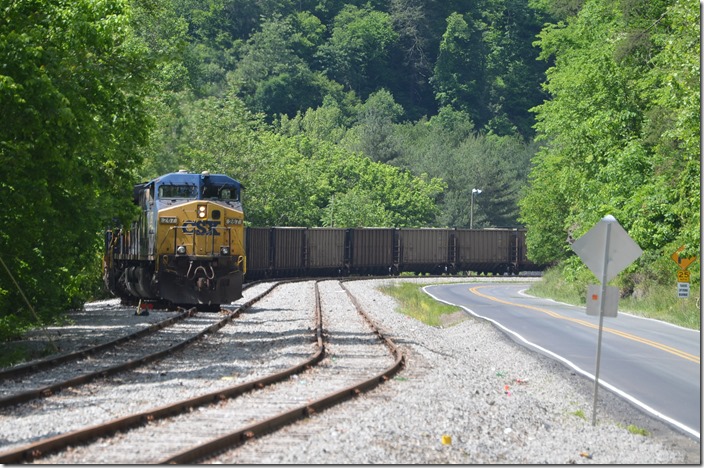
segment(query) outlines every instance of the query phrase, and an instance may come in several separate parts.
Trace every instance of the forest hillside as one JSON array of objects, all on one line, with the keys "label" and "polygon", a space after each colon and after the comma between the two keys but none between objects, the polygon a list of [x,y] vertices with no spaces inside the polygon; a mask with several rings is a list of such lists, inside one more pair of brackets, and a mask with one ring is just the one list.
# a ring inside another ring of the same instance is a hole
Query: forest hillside
[{"label": "forest hillside", "polygon": [[[643,297],[653,285],[673,286],[676,266],[668,256],[682,245],[684,256],[700,255],[700,13],[698,5],[686,0],[360,0],[0,0],[0,104],[4,119],[0,131],[0,337],[11,337],[34,322],[28,303],[46,320],[101,293],[102,230],[116,222],[128,222],[133,213],[131,185],[179,169],[225,173],[243,182],[248,225],[331,226],[468,227],[472,216],[474,227],[527,226],[530,257],[555,266],[567,283],[582,285],[590,275],[570,249],[570,240],[578,238],[606,214],[613,214],[646,253],[617,280],[626,296]],[[699,262],[693,265],[693,290],[699,290]]]}]

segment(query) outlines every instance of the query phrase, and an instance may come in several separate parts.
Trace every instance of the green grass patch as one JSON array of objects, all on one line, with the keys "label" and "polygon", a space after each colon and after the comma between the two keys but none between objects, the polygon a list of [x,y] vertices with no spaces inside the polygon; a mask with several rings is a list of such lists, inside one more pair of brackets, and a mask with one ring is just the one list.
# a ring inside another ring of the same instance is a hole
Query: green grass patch
[{"label": "green grass patch", "polygon": [[9,367],[33,360],[43,358],[52,354],[51,349],[47,346],[42,347],[32,346],[22,343],[9,342],[5,343],[0,343],[0,368]]},{"label": "green grass patch", "polygon": [[14,365],[20,363],[24,362],[30,359],[30,353],[28,350],[21,348],[9,348],[5,346],[0,346],[0,368],[9,367]]},{"label": "green grass patch", "polygon": [[586,417],[583,411],[583,410],[580,409],[570,413],[572,415],[580,418],[586,420]]},{"label": "green grass patch", "polygon": [[626,428],[630,433],[643,436],[648,436],[649,434],[650,433],[646,430],[637,426],[630,424]]},{"label": "green grass patch", "polygon": [[676,286],[654,285],[649,288],[647,295],[640,298],[630,297],[621,299],[619,303],[619,309],[639,315],[664,321],[684,327],[699,330],[701,322],[701,315],[699,305],[699,287],[690,289],[690,298],[678,298],[676,292]]},{"label": "green grass patch", "polygon": [[388,286],[381,287],[380,291],[393,297],[400,302],[400,312],[431,326],[440,326],[442,323],[441,316],[458,312],[462,310],[461,308],[440,303],[424,293],[421,289],[424,285],[420,285],[413,283],[398,283]]}]

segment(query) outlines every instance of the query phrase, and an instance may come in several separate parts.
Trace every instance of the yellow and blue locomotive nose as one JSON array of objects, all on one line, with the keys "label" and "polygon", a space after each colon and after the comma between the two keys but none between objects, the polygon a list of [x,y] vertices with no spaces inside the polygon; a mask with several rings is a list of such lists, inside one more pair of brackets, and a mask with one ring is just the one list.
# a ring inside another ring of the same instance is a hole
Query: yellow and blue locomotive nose
[{"label": "yellow and blue locomotive nose", "polygon": [[241,186],[238,181],[225,175],[206,172],[199,174],[180,171],[162,176],[134,186],[133,202],[141,208],[140,215],[127,232],[120,232],[106,244],[106,284],[114,292],[126,299],[162,299],[175,304],[219,304],[240,298],[242,281],[245,266],[243,221],[244,217],[240,196]]},{"label": "yellow and blue locomotive nose", "polygon": [[[233,296],[233,289],[240,289],[243,271],[243,256],[232,250],[240,244],[242,225],[241,219],[242,213],[219,204],[199,200],[177,207],[170,207],[169,212],[179,216],[180,221],[177,225],[169,227],[169,233],[164,237],[170,239],[163,244],[164,250],[161,257],[162,263],[159,273],[162,279],[161,286],[163,292],[171,297],[178,297],[179,302],[221,302],[226,297]],[[232,219],[239,219],[238,223],[227,222]]]}]

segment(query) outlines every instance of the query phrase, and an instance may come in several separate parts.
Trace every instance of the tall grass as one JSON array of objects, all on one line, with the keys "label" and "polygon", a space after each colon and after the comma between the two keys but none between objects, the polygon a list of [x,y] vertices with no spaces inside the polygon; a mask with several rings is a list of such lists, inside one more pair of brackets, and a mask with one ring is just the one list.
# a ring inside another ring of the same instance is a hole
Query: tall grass
[{"label": "tall grass", "polygon": [[[693,329],[700,329],[701,324],[700,301],[700,292],[697,287],[690,289],[690,298],[681,298],[677,297],[676,285],[665,285],[654,282],[640,283],[638,294],[624,295],[624,288],[620,288],[623,296],[619,301],[618,310],[636,315],[657,319],[680,326]],[[571,304],[584,306],[586,302],[586,290],[588,284],[599,284],[590,273],[572,274],[566,270],[556,268],[545,271],[542,280],[533,284],[527,292],[539,297],[544,297]]]}]

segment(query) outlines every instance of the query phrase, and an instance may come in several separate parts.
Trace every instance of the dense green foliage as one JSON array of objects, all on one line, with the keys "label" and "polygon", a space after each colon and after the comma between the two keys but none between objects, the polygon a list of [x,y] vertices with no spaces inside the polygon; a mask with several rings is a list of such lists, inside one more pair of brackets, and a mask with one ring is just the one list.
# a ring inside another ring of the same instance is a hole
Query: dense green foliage
[{"label": "dense green foliage", "polygon": [[[529,255],[538,262],[561,263],[564,272],[578,284],[585,274],[566,241],[580,236],[605,214],[613,214],[646,252],[639,262],[618,279],[625,293],[643,295],[646,282],[672,283],[674,265],[668,255],[681,245],[688,247],[683,255],[697,255],[700,241],[699,75],[699,9],[686,0],[370,0],[0,0],[0,104],[4,119],[0,131],[0,256],[44,320],[94,294],[99,286],[102,229],[114,218],[129,218],[131,184],[180,169],[226,173],[244,182],[246,215],[249,225],[352,226],[468,226],[472,215],[475,227],[528,225]],[[0,337],[8,336],[33,321],[17,287],[3,268],[0,272]],[[469,214],[474,188],[482,190]],[[699,263],[693,265],[695,286],[699,281]]]},{"label": "dense green foliage", "polygon": [[[523,220],[529,229],[528,245],[532,257],[540,262],[559,262],[572,255],[567,239],[580,237],[605,215],[612,214],[645,252],[638,264],[619,280],[628,293],[646,279],[674,286],[676,266],[668,257],[680,246],[685,245],[684,257],[700,254],[700,125],[699,8],[687,1],[627,1],[591,0],[584,3],[578,15],[544,29],[538,38],[543,58],[554,57],[555,65],[548,70],[545,88],[553,98],[536,107],[538,136],[546,142],[534,161],[530,187],[521,203]],[[694,285],[699,283],[699,263],[692,266]]]},{"label": "dense green foliage", "polygon": [[[440,180],[412,176],[409,172],[376,162],[345,150],[331,143],[304,135],[284,136],[270,131],[259,115],[251,114],[237,97],[230,96],[222,99],[214,97],[197,100],[188,108],[180,130],[182,137],[179,141],[180,165],[195,171],[206,166],[213,172],[231,173],[234,169],[245,187],[247,223],[256,226],[318,226],[322,225],[351,226],[375,225],[380,226],[422,226],[432,222],[436,209],[435,198],[444,188]],[[345,205],[356,204],[356,208],[345,211]]]},{"label": "dense green foliage", "polygon": [[[171,83],[155,111],[159,124],[145,153],[144,179],[175,168],[196,170],[220,168],[245,182],[249,223],[352,226],[364,222],[399,225],[469,226],[471,188],[484,190],[475,203],[475,226],[517,225],[519,191],[526,181],[532,153],[533,118],[528,109],[545,98],[539,85],[547,65],[536,60],[539,52],[531,43],[545,16],[524,1],[487,0],[478,4],[408,0],[385,2],[294,2],[212,1],[199,4],[182,0],[165,0],[187,25],[185,34],[178,26],[161,32],[173,43],[184,42],[182,56],[176,56],[169,70],[187,69],[188,73],[165,77]],[[325,172],[317,170],[315,159],[334,152],[322,141],[336,145],[335,157],[360,170],[378,169],[383,166],[356,164],[359,156],[404,169],[388,173],[396,186],[418,185],[412,192],[423,201],[406,205],[423,211],[400,215],[388,201],[396,198],[385,192],[391,184],[356,174],[345,184],[331,185]],[[471,24],[476,33],[459,46],[456,24]],[[295,149],[302,137],[316,150],[304,158]],[[301,206],[292,206],[279,197],[293,193]],[[364,203],[370,213],[344,208],[355,203]],[[477,82],[468,89],[463,82],[469,75]],[[445,180],[444,191],[432,178]],[[235,20],[234,8],[244,14]],[[241,109],[230,115],[231,105]],[[248,126],[255,134],[241,131]],[[407,179],[409,172],[420,179]]]},{"label": "dense green foliage", "polygon": [[[112,217],[127,213],[122,198],[129,197],[132,172],[140,163],[137,147],[146,143],[148,119],[142,101],[149,88],[149,61],[145,61],[146,47],[134,34],[129,21],[129,4],[125,1],[96,2],[90,1],[1,0],[0,5],[0,106],[3,113],[0,129],[0,256],[38,313],[46,318],[86,297],[86,291],[95,285],[99,263],[100,238],[96,235]],[[8,334],[15,328],[34,320],[27,305],[4,268],[0,272],[0,336]]]}]

